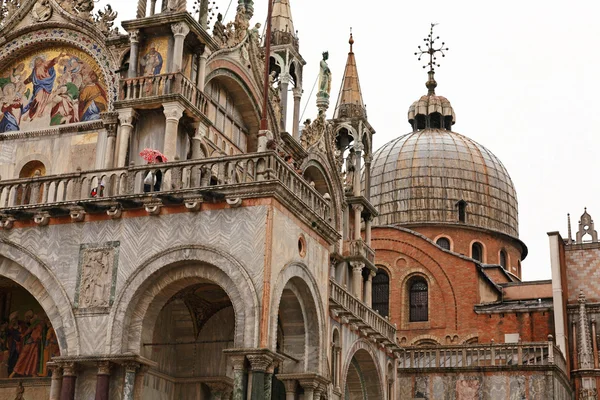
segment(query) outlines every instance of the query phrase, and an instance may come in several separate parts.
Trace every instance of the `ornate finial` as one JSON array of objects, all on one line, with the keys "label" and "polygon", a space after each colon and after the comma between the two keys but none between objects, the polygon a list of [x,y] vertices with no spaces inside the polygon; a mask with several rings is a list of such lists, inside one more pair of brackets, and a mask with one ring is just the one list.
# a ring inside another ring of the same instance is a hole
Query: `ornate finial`
[{"label": "ornate finial", "polygon": [[352,26],[350,29],[350,37],[349,41],[350,47],[350,53],[353,53],[353,46],[354,42],[352,30]]},{"label": "ornate finial", "polygon": [[439,37],[433,37],[433,29],[436,24],[432,23],[428,37],[424,39],[427,45],[427,49],[423,49],[418,45],[418,52],[414,52],[420,62],[424,55],[429,55],[429,61],[423,68],[429,67],[428,76],[429,78],[426,85],[429,91],[427,95],[434,95],[437,84],[434,78],[435,68],[441,66],[437,61],[436,53],[441,53],[442,57],[446,57],[444,51],[449,51],[448,47],[444,47],[445,42],[442,42],[440,48],[435,48],[435,44]]},{"label": "ornate finial", "polygon": [[572,244],[573,240],[572,239],[572,233],[571,222],[570,213],[567,214],[568,220],[568,244]]}]

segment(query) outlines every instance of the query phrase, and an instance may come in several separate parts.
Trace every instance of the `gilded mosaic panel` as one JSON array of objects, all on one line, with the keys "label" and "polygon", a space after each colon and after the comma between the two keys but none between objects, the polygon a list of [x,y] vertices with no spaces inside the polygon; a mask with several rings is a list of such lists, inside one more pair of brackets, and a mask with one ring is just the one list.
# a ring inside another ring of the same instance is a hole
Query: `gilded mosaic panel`
[{"label": "gilded mosaic panel", "polygon": [[68,46],[61,46],[51,49],[39,50],[22,57],[0,72],[0,133],[29,130],[45,129],[52,126],[97,120],[100,119],[100,114],[108,110],[108,99],[106,81],[100,68],[91,56],[76,48]]},{"label": "gilded mosaic panel", "polygon": [[140,75],[146,76],[150,76],[162,74],[166,72],[166,56],[168,49],[168,37],[159,37],[148,41],[140,50],[139,64],[140,63],[139,69]]}]

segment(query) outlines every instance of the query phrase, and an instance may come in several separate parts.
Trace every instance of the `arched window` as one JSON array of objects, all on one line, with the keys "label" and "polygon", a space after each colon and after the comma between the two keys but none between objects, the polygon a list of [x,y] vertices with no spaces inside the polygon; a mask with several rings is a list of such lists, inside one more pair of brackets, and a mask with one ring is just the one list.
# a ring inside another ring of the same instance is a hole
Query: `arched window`
[{"label": "arched window", "polygon": [[463,200],[461,200],[456,204],[458,211],[458,221],[462,223],[466,223],[466,210],[467,202]]},{"label": "arched window", "polygon": [[415,322],[428,321],[428,286],[426,281],[422,278],[414,278],[409,284],[409,301],[410,315],[409,322]]},{"label": "arched window", "polygon": [[504,249],[500,251],[499,261],[500,265],[505,269],[507,268],[507,255]]},{"label": "arched window", "polygon": [[441,237],[437,239],[436,244],[440,247],[444,249],[449,250],[451,249],[450,241],[448,238],[444,237]]},{"label": "arched window", "polygon": [[483,262],[483,248],[481,244],[482,243],[474,242],[472,245],[471,254],[471,258],[472,258],[480,262]]},{"label": "arched window", "polygon": [[377,273],[372,282],[372,308],[377,311],[383,316],[389,316],[389,277],[385,271],[381,269],[378,269]]}]

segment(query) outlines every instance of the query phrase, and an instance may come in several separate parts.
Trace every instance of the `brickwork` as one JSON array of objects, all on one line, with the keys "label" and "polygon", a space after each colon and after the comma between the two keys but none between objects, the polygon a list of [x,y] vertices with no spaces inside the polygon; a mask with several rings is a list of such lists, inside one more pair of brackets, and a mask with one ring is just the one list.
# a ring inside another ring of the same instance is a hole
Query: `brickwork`
[{"label": "brickwork", "polygon": [[[398,325],[398,338],[401,344],[412,344],[424,339],[442,344],[459,344],[476,338],[481,344],[493,340],[498,343],[503,343],[505,339],[504,335],[518,333],[523,341],[547,341],[547,335],[553,332],[553,314],[547,311],[511,312],[488,314],[476,314],[473,307],[480,303],[479,287],[481,276],[474,262],[441,249],[426,239],[409,231],[391,228],[375,228],[373,232],[373,247],[376,251],[375,263],[386,268],[390,273],[390,320]],[[425,278],[429,285],[429,320],[425,322],[409,322],[408,289],[407,281],[416,274]]]},{"label": "brickwork", "polygon": [[565,246],[566,275],[568,290],[568,303],[576,303],[580,290],[584,292],[586,297],[589,302],[600,302],[600,243],[592,243],[588,244]]}]

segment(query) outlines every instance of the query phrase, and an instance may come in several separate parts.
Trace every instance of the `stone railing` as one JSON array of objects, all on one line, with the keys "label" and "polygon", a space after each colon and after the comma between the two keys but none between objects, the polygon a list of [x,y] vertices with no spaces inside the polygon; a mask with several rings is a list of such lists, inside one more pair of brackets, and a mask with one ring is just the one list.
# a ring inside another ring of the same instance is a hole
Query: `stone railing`
[{"label": "stone railing", "polygon": [[366,260],[369,264],[374,266],[375,251],[370,247],[361,239],[358,240],[344,241],[343,252],[343,256],[350,260],[355,259],[362,259]]},{"label": "stone railing", "polygon": [[149,172],[161,171],[162,179],[157,185],[158,194],[183,195],[196,195],[203,190],[217,191],[232,197],[246,198],[259,196],[264,193],[269,193],[266,187],[270,182],[288,189],[286,198],[290,201],[303,204],[295,204],[297,208],[310,209],[323,223],[330,223],[330,204],[284,161],[273,152],[266,152],[232,156],[137,166],[132,166],[125,168],[72,173],[59,175],[0,181],[0,212],[6,214],[11,210],[25,210],[42,207],[49,208],[58,206],[62,203],[78,204],[83,201],[95,202],[138,195],[153,194],[155,188],[152,184],[145,188],[151,192],[145,193],[144,181]]},{"label": "stone railing", "polygon": [[500,366],[504,368],[509,367],[519,368],[525,366],[542,366],[555,365],[566,374],[566,363],[562,354],[551,339],[547,342],[518,343],[510,344],[481,344],[425,347],[403,347],[395,350],[398,356],[398,369],[416,368],[420,369],[437,368],[475,368]]},{"label": "stone railing", "polygon": [[330,306],[341,318],[347,318],[349,323],[355,324],[360,329],[366,331],[367,335],[372,336],[377,340],[386,342],[390,345],[395,345],[396,341],[396,327],[374,310],[366,305],[338,284],[332,279],[330,279]]},{"label": "stone railing", "polygon": [[168,96],[181,96],[185,99],[201,113],[206,115],[208,100],[206,96],[187,78],[181,73],[169,73],[157,75],[138,77],[121,80],[119,94],[119,101],[125,102],[142,100],[151,102],[160,100]]}]

